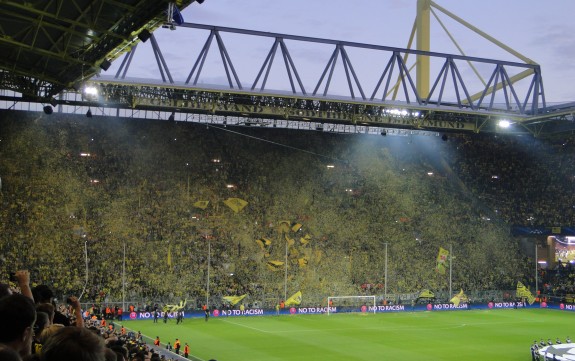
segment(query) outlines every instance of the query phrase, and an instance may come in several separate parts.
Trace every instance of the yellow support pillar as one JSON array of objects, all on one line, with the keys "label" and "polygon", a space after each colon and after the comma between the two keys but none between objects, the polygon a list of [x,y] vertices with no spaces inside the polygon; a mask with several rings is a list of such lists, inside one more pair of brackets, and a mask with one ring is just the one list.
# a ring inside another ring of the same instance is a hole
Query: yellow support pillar
[{"label": "yellow support pillar", "polygon": [[[430,24],[431,0],[418,0],[417,5],[416,30],[416,44],[417,50],[426,51],[430,51]],[[426,99],[428,97],[430,88],[430,56],[417,55],[416,82],[417,91],[422,99]]]}]

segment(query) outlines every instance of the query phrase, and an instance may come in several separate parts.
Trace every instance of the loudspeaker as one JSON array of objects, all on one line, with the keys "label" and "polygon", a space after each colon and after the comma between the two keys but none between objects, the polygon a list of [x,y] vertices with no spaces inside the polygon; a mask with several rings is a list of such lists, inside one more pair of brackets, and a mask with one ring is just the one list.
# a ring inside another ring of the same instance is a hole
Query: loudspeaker
[{"label": "loudspeaker", "polygon": [[138,38],[143,42],[145,42],[150,38],[151,34],[147,29],[144,29],[138,34]]},{"label": "loudspeaker", "polygon": [[109,60],[105,59],[100,65],[100,68],[105,71],[107,71],[110,66],[111,66],[111,62]]}]

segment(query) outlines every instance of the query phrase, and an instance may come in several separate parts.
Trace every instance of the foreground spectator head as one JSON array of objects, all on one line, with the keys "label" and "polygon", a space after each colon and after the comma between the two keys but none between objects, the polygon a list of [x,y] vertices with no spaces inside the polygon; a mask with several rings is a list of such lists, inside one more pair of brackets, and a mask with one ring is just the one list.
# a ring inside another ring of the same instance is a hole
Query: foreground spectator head
[{"label": "foreground spectator head", "polygon": [[51,303],[54,296],[54,294],[50,287],[46,285],[38,285],[32,289],[32,293],[34,298],[35,303],[39,304],[40,303]]},{"label": "foreground spectator head", "polygon": [[43,329],[39,337],[39,342],[42,344],[46,343],[47,339],[49,338],[58,331],[65,326],[64,326],[60,324],[53,324]]},{"label": "foreground spectator head", "polygon": [[0,298],[11,295],[12,294],[12,290],[11,290],[9,285],[8,284],[0,283]]},{"label": "foreground spectator head", "polygon": [[106,348],[105,351],[106,361],[117,361],[118,359],[118,355],[112,349],[108,348]]},{"label": "foreground spectator head", "polygon": [[68,360],[79,361],[106,361],[106,350],[103,339],[97,336],[92,332],[85,328],[81,327],[63,327],[47,339],[42,348],[40,361],[64,361]]},{"label": "foreground spectator head", "polygon": [[118,343],[109,346],[109,348],[113,350],[118,356],[118,361],[123,361],[128,360],[129,356],[129,352],[127,348],[123,346],[118,342]]},{"label": "foreground spectator head", "polygon": [[40,303],[42,304],[37,304],[36,309],[37,312],[43,312],[49,315],[49,324],[52,324],[53,322],[54,317],[55,309],[53,305],[49,303]]},{"label": "foreground spectator head", "polygon": [[2,344],[0,344],[0,360],[5,361],[20,361],[22,360],[17,352],[13,349],[6,345]]},{"label": "foreground spectator head", "polygon": [[0,328],[0,343],[5,344],[18,352],[22,356],[30,355],[33,336],[33,328],[36,318],[36,313],[33,302],[27,297],[20,294],[13,294],[0,299],[0,318],[2,325]]},{"label": "foreground spectator head", "polygon": [[50,322],[48,313],[42,312],[38,312],[37,310],[36,316],[37,314],[36,320],[34,326],[34,334],[38,337],[45,328],[50,326]]}]

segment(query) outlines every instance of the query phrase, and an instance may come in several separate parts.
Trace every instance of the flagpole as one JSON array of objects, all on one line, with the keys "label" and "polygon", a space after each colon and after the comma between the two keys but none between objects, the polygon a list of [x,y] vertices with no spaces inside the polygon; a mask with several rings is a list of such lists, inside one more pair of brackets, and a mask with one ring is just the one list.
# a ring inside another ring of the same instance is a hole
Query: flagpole
[{"label": "flagpole", "polygon": [[384,299],[387,303],[387,288],[388,264],[388,244],[389,243],[385,242],[385,260],[384,279]]},{"label": "flagpole", "polygon": [[535,294],[537,298],[539,298],[538,287],[538,245],[536,240],[535,243]]},{"label": "flagpole", "polygon": [[449,264],[449,271],[450,269],[449,276],[449,298],[451,298],[452,294],[452,261],[453,257],[452,248],[452,244],[450,244]]},{"label": "flagpole", "polygon": [[288,242],[286,238],[285,247],[285,251],[284,270],[284,303],[286,299],[287,301],[287,266],[288,248]]},{"label": "flagpole", "polygon": [[209,294],[210,290],[209,286],[210,276],[211,254],[211,241],[209,237],[208,238],[208,258],[207,271],[206,290],[206,308],[210,309],[209,308]]},{"label": "flagpole", "polygon": [[88,284],[89,276],[89,266],[88,253],[88,249],[87,245],[88,241],[86,239],[85,244],[84,250],[85,260],[85,281],[83,289],[81,293],[78,298],[80,300],[81,300],[84,293]]},{"label": "flagpole", "polygon": [[125,310],[125,274],[126,254],[126,242],[124,238],[123,245],[123,256],[122,275],[122,310]]}]

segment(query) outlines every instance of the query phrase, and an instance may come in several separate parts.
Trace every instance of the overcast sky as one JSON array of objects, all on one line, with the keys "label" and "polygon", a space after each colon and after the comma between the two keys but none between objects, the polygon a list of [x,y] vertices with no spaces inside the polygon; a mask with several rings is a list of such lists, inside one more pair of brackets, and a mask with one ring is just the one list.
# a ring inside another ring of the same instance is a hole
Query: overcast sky
[{"label": "overcast sky", "polygon": [[[405,48],[415,19],[417,0],[358,0],[354,1],[334,0],[205,0],[203,4],[193,3],[182,12],[186,22],[355,42]],[[551,103],[575,101],[575,62],[572,58],[575,54],[575,0],[485,0],[479,1],[463,0],[435,0],[439,5],[541,65],[547,101]],[[208,32],[179,28],[174,31],[159,29],[154,32],[175,81],[185,81],[207,37]],[[251,86],[273,41],[269,39],[227,34],[223,36],[228,51],[244,86]],[[501,60],[520,61],[437,11],[437,13],[466,55]],[[300,44],[287,44],[308,91],[316,84],[334,47],[312,47]],[[139,46],[128,76],[160,79],[149,42]],[[226,84],[225,75],[216,47],[212,46],[200,83]],[[458,54],[457,49],[436,19],[432,15],[431,51]],[[373,53],[351,51],[349,55],[360,77],[374,78],[367,71],[376,64],[380,75],[382,67]],[[282,84],[287,87],[285,75],[274,67],[274,72],[279,72],[275,80],[273,71],[267,87],[277,89]],[[121,58],[105,74],[115,74]],[[278,52],[275,62],[282,65]],[[345,86],[343,80],[333,86]]]}]

